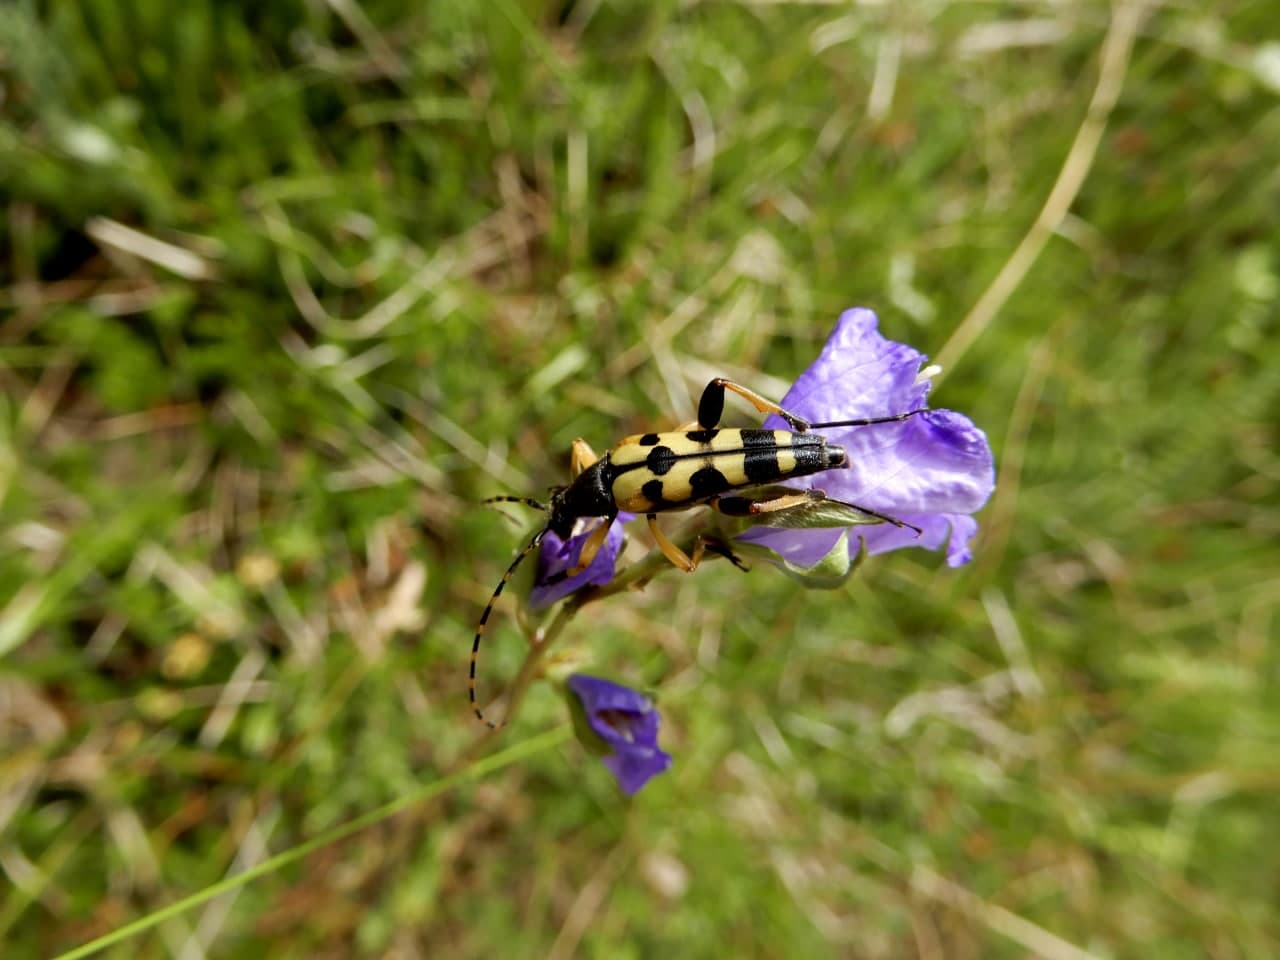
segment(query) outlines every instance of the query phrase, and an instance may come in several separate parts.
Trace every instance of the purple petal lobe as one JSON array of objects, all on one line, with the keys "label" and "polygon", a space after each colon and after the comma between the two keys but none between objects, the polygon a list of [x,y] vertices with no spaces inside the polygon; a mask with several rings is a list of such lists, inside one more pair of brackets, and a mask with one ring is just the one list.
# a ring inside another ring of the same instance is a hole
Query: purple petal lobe
[{"label": "purple petal lobe", "polygon": [[552,531],[547,532],[539,549],[535,585],[530,594],[530,606],[535,609],[545,608],[585,586],[607,584],[614,576],[616,562],[624,541],[623,523],[633,518],[631,514],[620,514],[612,525],[600,550],[587,568],[576,576],[566,577],[561,576],[577,563],[583,546],[595,528],[589,524],[583,531],[563,540]]},{"label": "purple petal lobe", "polygon": [[624,751],[618,751],[601,760],[614,776],[623,792],[632,796],[655,775],[665,771],[671,765],[671,757],[658,749],[635,749]]},{"label": "purple petal lobe", "polygon": [[972,517],[962,514],[945,514],[905,514],[898,518],[922,528],[922,534],[918,539],[914,531],[885,524],[859,528],[852,533],[865,539],[868,554],[878,554],[906,547],[922,547],[933,550],[946,546],[948,567],[958,567],[973,559],[968,543],[977,532],[977,523]]},{"label": "purple petal lobe", "polygon": [[[799,378],[779,404],[786,409],[814,422],[892,415],[924,406],[929,389],[928,383],[916,383],[917,374],[926,357],[910,346],[885,339],[877,330],[878,320],[873,312],[864,308],[854,308],[842,314],[817,359]],[[765,421],[766,428],[786,428],[786,423],[774,415]]]},{"label": "purple petal lobe", "polygon": [[612,751],[602,759],[625,793],[632,794],[639,790],[650,778],[666,770],[673,759],[657,746],[659,717],[650,700],[639,692],[604,679],[580,674],[569,677],[568,687],[582,705],[591,729]]},{"label": "purple petal lobe", "polygon": [[766,547],[797,567],[809,568],[821,561],[835,545],[841,533],[840,529],[813,529],[795,530],[756,526],[739,535],[739,539]]},{"label": "purple petal lobe", "polygon": [[[994,486],[994,459],[985,434],[961,413],[935,409],[900,422],[820,430],[831,442],[846,449],[849,467],[786,481],[789,487],[821,489],[830,497],[885,514],[920,527],[924,534],[886,524],[852,526],[849,549],[878,553],[915,545],[937,550],[946,544],[949,565],[960,565],[972,558],[967,544],[978,528],[970,516],[988,500]],[[881,337],[874,312],[860,308],[844,312],[819,356],[781,401],[783,407],[814,422],[888,416],[924,408],[930,384],[917,381],[925,356],[910,347]],[[742,538],[767,546],[793,563],[804,567],[822,558],[835,542],[835,532],[754,528]],[[780,417],[766,419],[765,427],[786,428]]]},{"label": "purple petal lobe", "polygon": [[971,513],[983,507],[994,486],[994,460],[984,434],[965,416],[944,409],[918,415],[905,422],[826,431],[834,442],[844,447],[849,456],[849,468],[803,478],[820,486],[830,496],[900,518],[907,513]]}]

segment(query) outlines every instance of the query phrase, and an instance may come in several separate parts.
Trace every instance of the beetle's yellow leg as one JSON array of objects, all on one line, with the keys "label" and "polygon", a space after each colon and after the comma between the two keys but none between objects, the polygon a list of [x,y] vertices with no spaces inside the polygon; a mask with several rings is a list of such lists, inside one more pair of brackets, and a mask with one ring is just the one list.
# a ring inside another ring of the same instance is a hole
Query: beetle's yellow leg
[{"label": "beetle's yellow leg", "polygon": [[690,573],[697,569],[705,552],[706,546],[704,541],[700,536],[695,542],[692,558],[672,542],[662,531],[658,525],[656,515],[648,513],[647,518],[649,528],[659,548],[672,564],[683,571]]},{"label": "beetle's yellow leg", "polygon": [[573,442],[571,449],[571,478],[575,479],[588,468],[598,461],[598,456],[586,441],[581,438],[577,438]]},{"label": "beetle's yellow leg", "polygon": [[614,520],[614,515],[602,519],[581,548],[577,564],[568,570],[566,576],[571,577],[579,575],[591,564],[602,547]]},{"label": "beetle's yellow leg", "polygon": [[707,504],[719,512],[729,516],[749,516],[783,511],[808,503],[827,499],[824,493],[818,490],[805,490],[760,500],[743,497],[721,497],[710,500]]},{"label": "beetle's yellow leg", "polygon": [[698,423],[704,429],[713,429],[717,427],[723,414],[724,400],[724,390],[731,390],[748,401],[760,412],[777,414],[783,418],[794,431],[806,432],[810,426],[809,421],[789,412],[780,406],[748,388],[728,379],[716,378],[709,382],[702,393],[698,410]]}]

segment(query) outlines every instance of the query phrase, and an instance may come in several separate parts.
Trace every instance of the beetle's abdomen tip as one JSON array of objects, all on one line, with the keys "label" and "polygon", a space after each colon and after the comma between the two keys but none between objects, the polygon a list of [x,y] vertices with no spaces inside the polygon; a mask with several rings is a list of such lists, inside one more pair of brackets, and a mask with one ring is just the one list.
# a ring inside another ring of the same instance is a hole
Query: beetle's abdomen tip
[{"label": "beetle's abdomen tip", "polygon": [[841,447],[833,445],[826,446],[827,465],[828,469],[842,468],[848,466],[848,459],[845,450]]}]

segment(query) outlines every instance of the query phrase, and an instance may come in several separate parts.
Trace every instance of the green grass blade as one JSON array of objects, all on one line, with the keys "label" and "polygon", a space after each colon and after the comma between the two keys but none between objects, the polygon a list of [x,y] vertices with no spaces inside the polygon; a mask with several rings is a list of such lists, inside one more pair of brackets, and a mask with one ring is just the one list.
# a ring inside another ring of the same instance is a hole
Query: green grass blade
[{"label": "green grass blade", "polygon": [[560,726],[476,762],[465,769],[432,782],[378,808],[272,857],[241,873],[236,874],[58,956],[54,960],[72,960],[88,956],[158,925],[163,921],[297,861],[322,848],[345,838],[466,781],[479,778],[566,741],[571,731],[568,726]]}]

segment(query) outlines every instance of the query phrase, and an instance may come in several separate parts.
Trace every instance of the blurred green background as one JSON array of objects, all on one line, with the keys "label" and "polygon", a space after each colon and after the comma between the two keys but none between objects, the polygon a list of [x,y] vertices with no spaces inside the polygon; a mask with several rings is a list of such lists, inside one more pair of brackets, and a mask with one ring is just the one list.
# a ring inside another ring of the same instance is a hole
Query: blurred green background
[{"label": "blurred green background", "polygon": [[[459,787],[108,949],[112,957],[499,957],[1238,958],[1280,956],[1280,545],[1280,323],[1280,25],[1273,3],[863,2],[760,0],[313,0],[294,2],[19,0],[0,6],[0,931],[5,959],[48,956],[110,931],[460,767],[479,754],[464,679],[474,618],[525,534],[477,501],[497,493],[539,495],[564,478],[573,437],[595,443],[689,419],[707,377],[726,373],[776,397],[809,362],[844,307],[875,307],[885,333],[945,362],[934,404],[964,411],[990,433],[1000,473],[967,569],[918,549],[874,559],[838,592],[808,592],[768,567],[744,576],[722,562],[583,609],[556,646],[559,659],[656,691],[674,767],[628,803],[601,766],[572,741]],[[490,697],[512,682],[523,650],[513,596],[493,621],[480,687]],[[564,723],[564,705],[544,682],[486,752]]]}]

